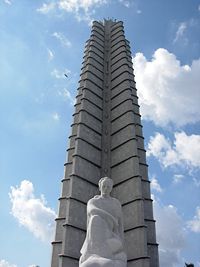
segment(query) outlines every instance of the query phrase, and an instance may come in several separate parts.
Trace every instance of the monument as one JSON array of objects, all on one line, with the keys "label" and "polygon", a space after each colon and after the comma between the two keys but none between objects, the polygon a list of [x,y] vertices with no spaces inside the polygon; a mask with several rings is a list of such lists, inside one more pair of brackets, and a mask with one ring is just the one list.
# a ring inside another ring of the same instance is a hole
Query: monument
[{"label": "monument", "polygon": [[87,208],[87,231],[85,240],[83,246],[81,250],[81,256],[79,262],[79,267],[93,267],[97,266],[102,267],[127,267],[127,259],[126,255],[124,251],[124,240],[123,217],[120,202],[116,199],[110,196],[112,190],[113,184],[113,180],[107,177],[102,177],[99,182],[99,188],[101,192],[101,195],[97,195],[88,201]]},{"label": "monument", "polygon": [[[59,200],[59,209],[56,227],[55,241],[52,242],[53,246],[51,267],[94,267],[99,266],[99,257],[106,267],[159,267],[158,254],[158,244],[156,243],[155,222],[153,215],[152,202],[150,194],[150,183],[148,179],[148,167],[146,163],[146,155],[136,88],[133,71],[129,41],[125,40],[123,22],[110,20],[105,20],[102,22],[94,21],[90,38],[86,43],[74,113],[71,133],[69,140],[68,154],[65,165],[61,196]],[[100,188],[102,194],[98,196],[98,187]],[[90,239],[95,245],[91,247]],[[103,184],[108,189],[103,188]],[[100,244],[104,243],[103,248]]]}]

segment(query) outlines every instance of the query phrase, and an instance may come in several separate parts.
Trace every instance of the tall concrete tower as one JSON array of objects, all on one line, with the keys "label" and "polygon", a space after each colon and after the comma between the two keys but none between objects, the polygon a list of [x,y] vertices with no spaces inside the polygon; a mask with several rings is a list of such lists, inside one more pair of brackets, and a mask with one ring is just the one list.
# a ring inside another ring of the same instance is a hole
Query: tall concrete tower
[{"label": "tall concrete tower", "polygon": [[125,40],[123,23],[119,21],[106,20],[102,22],[93,22],[90,39],[86,43],[81,74],[73,117],[72,132],[69,138],[68,156],[65,165],[61,196],[59,200],[59,210],[56,222],[56,232],[53,247],[51,267],[77,267],[81,249],[86,233],[86,205],[88,200],[98,193],[98,181],[100,177],[108,176],[114,180],[113,196],[119,199],[122,205],[125,233],[125,243],[128,260],[128,267],[158,267],[158,246],[156,242],[155,221],[153,217],[152,202],[150,195],[150,183],[148,179],[148,174],[142,129],[137,93],[135,85],[129,41]]}]

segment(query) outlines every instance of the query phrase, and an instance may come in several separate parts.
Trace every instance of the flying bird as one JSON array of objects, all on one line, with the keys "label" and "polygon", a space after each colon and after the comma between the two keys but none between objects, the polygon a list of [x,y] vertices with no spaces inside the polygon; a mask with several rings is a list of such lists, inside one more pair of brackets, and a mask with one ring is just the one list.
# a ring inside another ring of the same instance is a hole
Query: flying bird
[{"label": "flying bird", "polygon": [[68,77],[68,75],[66,74],[64,74],[67,79]]}]

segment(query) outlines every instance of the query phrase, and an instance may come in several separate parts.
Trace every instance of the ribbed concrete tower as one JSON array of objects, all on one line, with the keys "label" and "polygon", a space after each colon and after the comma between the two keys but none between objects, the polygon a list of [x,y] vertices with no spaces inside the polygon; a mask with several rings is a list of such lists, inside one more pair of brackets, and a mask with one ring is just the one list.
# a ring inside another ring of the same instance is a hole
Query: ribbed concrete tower
[{"label": "ribbed concrete tower", "polygon": [[146,154],[144,148],[144,140],[142,132],[141,117],[139,111],[137,92],[135,85],[129,41],[125,40],[123,23],[109,20],[103,22],[94,22],[92,28],[90,39],[86,42],[85,51],[73,121],[68,151],[68,155],[65,165],[64,177],[62,181],[62,192],[59,201],[59,212],[56,221],[56,233],[53,245],[52,262],[51,267],[78,267],[78,262],[82,245],[85,238],[86,228],[86,205],[88,200],[98,193],[98,181],[100,177],[107,176],[111,177],[114,182],[113,196],[119,199],[122,205],[124,218],[125,238],[125,243],[128,259],[128,267],[158,267],[158,246],[156,242],[155,221],[153,217],[152,202],[150,195],[150,185],[146,161]]}]

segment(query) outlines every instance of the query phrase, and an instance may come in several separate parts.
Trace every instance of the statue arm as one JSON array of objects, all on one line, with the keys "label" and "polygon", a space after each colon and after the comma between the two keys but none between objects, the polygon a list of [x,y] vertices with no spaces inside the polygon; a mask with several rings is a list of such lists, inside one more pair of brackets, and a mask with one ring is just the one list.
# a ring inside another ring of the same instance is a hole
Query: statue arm
[{"label": "statue arm", "polygon": [[120,215],[118,221],[118,225],[119,225],[118,229],[119,233],[120,236],[122,241],[124,241],[124,230],[123,215],[121,205],[120,203]]},{"label": "statue arm", "polygon": [[94,208],[90,211],[89,215],[90,213],[90,216],[94,215],[98,215],[104,219],[106,222],[107,218],[109,218],[117,224],[117,220],[116,219],[113,215],[102,209],[98,208]]},{"label": "statue arm", "polygon": [[123,220],[121,216],[119,219],[119,234],[121,238],[122,242],[124,239],[124,233]]}]

